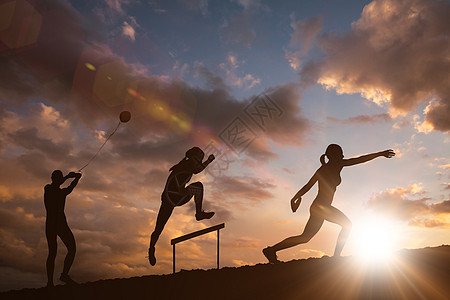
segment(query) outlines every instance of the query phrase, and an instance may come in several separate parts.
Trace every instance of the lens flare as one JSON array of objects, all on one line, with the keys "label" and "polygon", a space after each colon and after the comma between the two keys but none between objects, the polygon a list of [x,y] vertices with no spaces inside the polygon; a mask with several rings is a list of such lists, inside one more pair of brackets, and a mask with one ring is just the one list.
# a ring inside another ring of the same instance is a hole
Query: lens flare
[{"label": "lens flare", "polygon": [[354,224],[353,240],[354,240],[356,244],[357,256],[365,262],[374,263],[378,263],[384,261],[389,261],[393,256],[396,246],[396,240],[398,239],[396,227],[394,223],[385,219],[373,217],[370,217],[365,219],[358,224]]},{"label": "lens flare", "polygon": [[4,43],[8,48],[15,49],[33,44],[38,40],[40,34],[43,21],[42,15],[36,10],[34,6],[27,1],[23,0],[16,1],[9,1],[0,5],[0,41]]},{"label": "lens flare", "polygon": [[96,71],[96,70],[95,66],[89,63],[85,63],[86,68],[87,68],[92,71]]}]

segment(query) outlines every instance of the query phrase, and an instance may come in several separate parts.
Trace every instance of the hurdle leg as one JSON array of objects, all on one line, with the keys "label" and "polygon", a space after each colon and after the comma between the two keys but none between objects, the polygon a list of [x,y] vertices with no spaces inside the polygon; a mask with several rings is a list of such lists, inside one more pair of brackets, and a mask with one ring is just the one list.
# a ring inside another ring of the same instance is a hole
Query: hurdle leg
[{"label": "hurdle leg", "polygon": [[220,230],[218,228],[217,233],[217,269],[219,269],[219,234]]}]

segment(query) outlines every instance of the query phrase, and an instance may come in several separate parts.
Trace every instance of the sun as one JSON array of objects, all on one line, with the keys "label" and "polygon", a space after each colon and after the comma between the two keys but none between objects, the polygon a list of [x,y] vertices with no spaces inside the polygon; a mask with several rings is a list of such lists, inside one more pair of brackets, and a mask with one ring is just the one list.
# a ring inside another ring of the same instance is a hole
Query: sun
[{"label": "sun", "polygon": [[398,239],[398,232],[394,223],[385,219],[371,216],[360,221],[357,225],[359,227],[354,226],[353,238],[356,250],[356,256],[365,262],[372,263],[377,263],[391,260],[396,249],[396,242]]}]

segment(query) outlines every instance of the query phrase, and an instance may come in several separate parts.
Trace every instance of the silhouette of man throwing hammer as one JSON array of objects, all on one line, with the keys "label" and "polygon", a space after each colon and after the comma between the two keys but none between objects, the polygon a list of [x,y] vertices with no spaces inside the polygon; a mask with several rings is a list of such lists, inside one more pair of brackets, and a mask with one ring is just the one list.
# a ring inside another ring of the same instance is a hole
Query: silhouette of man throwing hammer
[{"label": "silhouette of man throwing hammer", "polygon": [[[72,192],[81,177],[81,174],[72,172],[65,176],[63,174],[60,170],[54,170],[51,175],[52,183],[45,186],[44,191],[44,202],[47,214],[46,219],[46,235],[49,251],[46,265],[48,281],[47,286],[50,287],[54,286],[53,279],[54,267],[57,250],[57,236],[59,236],[65,245],[68,251],[64,261],[63,271],[60,277],[61,281],[71,284],[76,283],[69,277],[68,273],[73,263],[76,251],[76,246],[74,236],[67,223],[66,217],[64,213],[64,209],[66,200],[66,196]],[[59,188],[68,178],[74,178],[74,179],[67,188]]]}]

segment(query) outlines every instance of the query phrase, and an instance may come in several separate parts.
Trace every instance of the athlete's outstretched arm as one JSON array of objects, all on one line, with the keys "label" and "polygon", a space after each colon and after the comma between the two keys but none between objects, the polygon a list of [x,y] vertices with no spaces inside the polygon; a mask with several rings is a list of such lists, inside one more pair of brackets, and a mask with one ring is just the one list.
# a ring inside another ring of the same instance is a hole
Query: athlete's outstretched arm
[{"label": "athlete's outstretched arm", "polygon": [[208,159],[203,162],[203,164],[200,160],[197,164],[196,162],[194,168],[195,170],[192,172],[195,174],[197,174],[204,170],[215,158],[216,157],[212,154],[210,155],[209,155]]},{"label": "athlete's outstretched arm", "polygon": [[82,177],[81,173],[70,172],[68,175],[66,175],[64,179],[66,180],[70,178],[74,178],[74,179],[70,184],[68,187],[63,189],[66,193],[67,195],[70,194],[78,183],[80,178]]},{"label": "athlete's outstretched arm", "polygon": [[300,204],[301,200],[301,196],[302,196],[308,192],[310,190],[317,180],[317,170],[316,172],[310,179],[294,196],[290,201],[291,203],[291,208],[294,213],[298,208]]},{"label": "athlete's outstretched arm", "polygon": [[352,166],[358,164],[364,163],[374,159],[378,157],[383,156],[387,158],[390,158],[396,155],[392,149],[387,150],[375,153],[368,154],[353,158],[345,159],[343,159],[343,166]]}]

